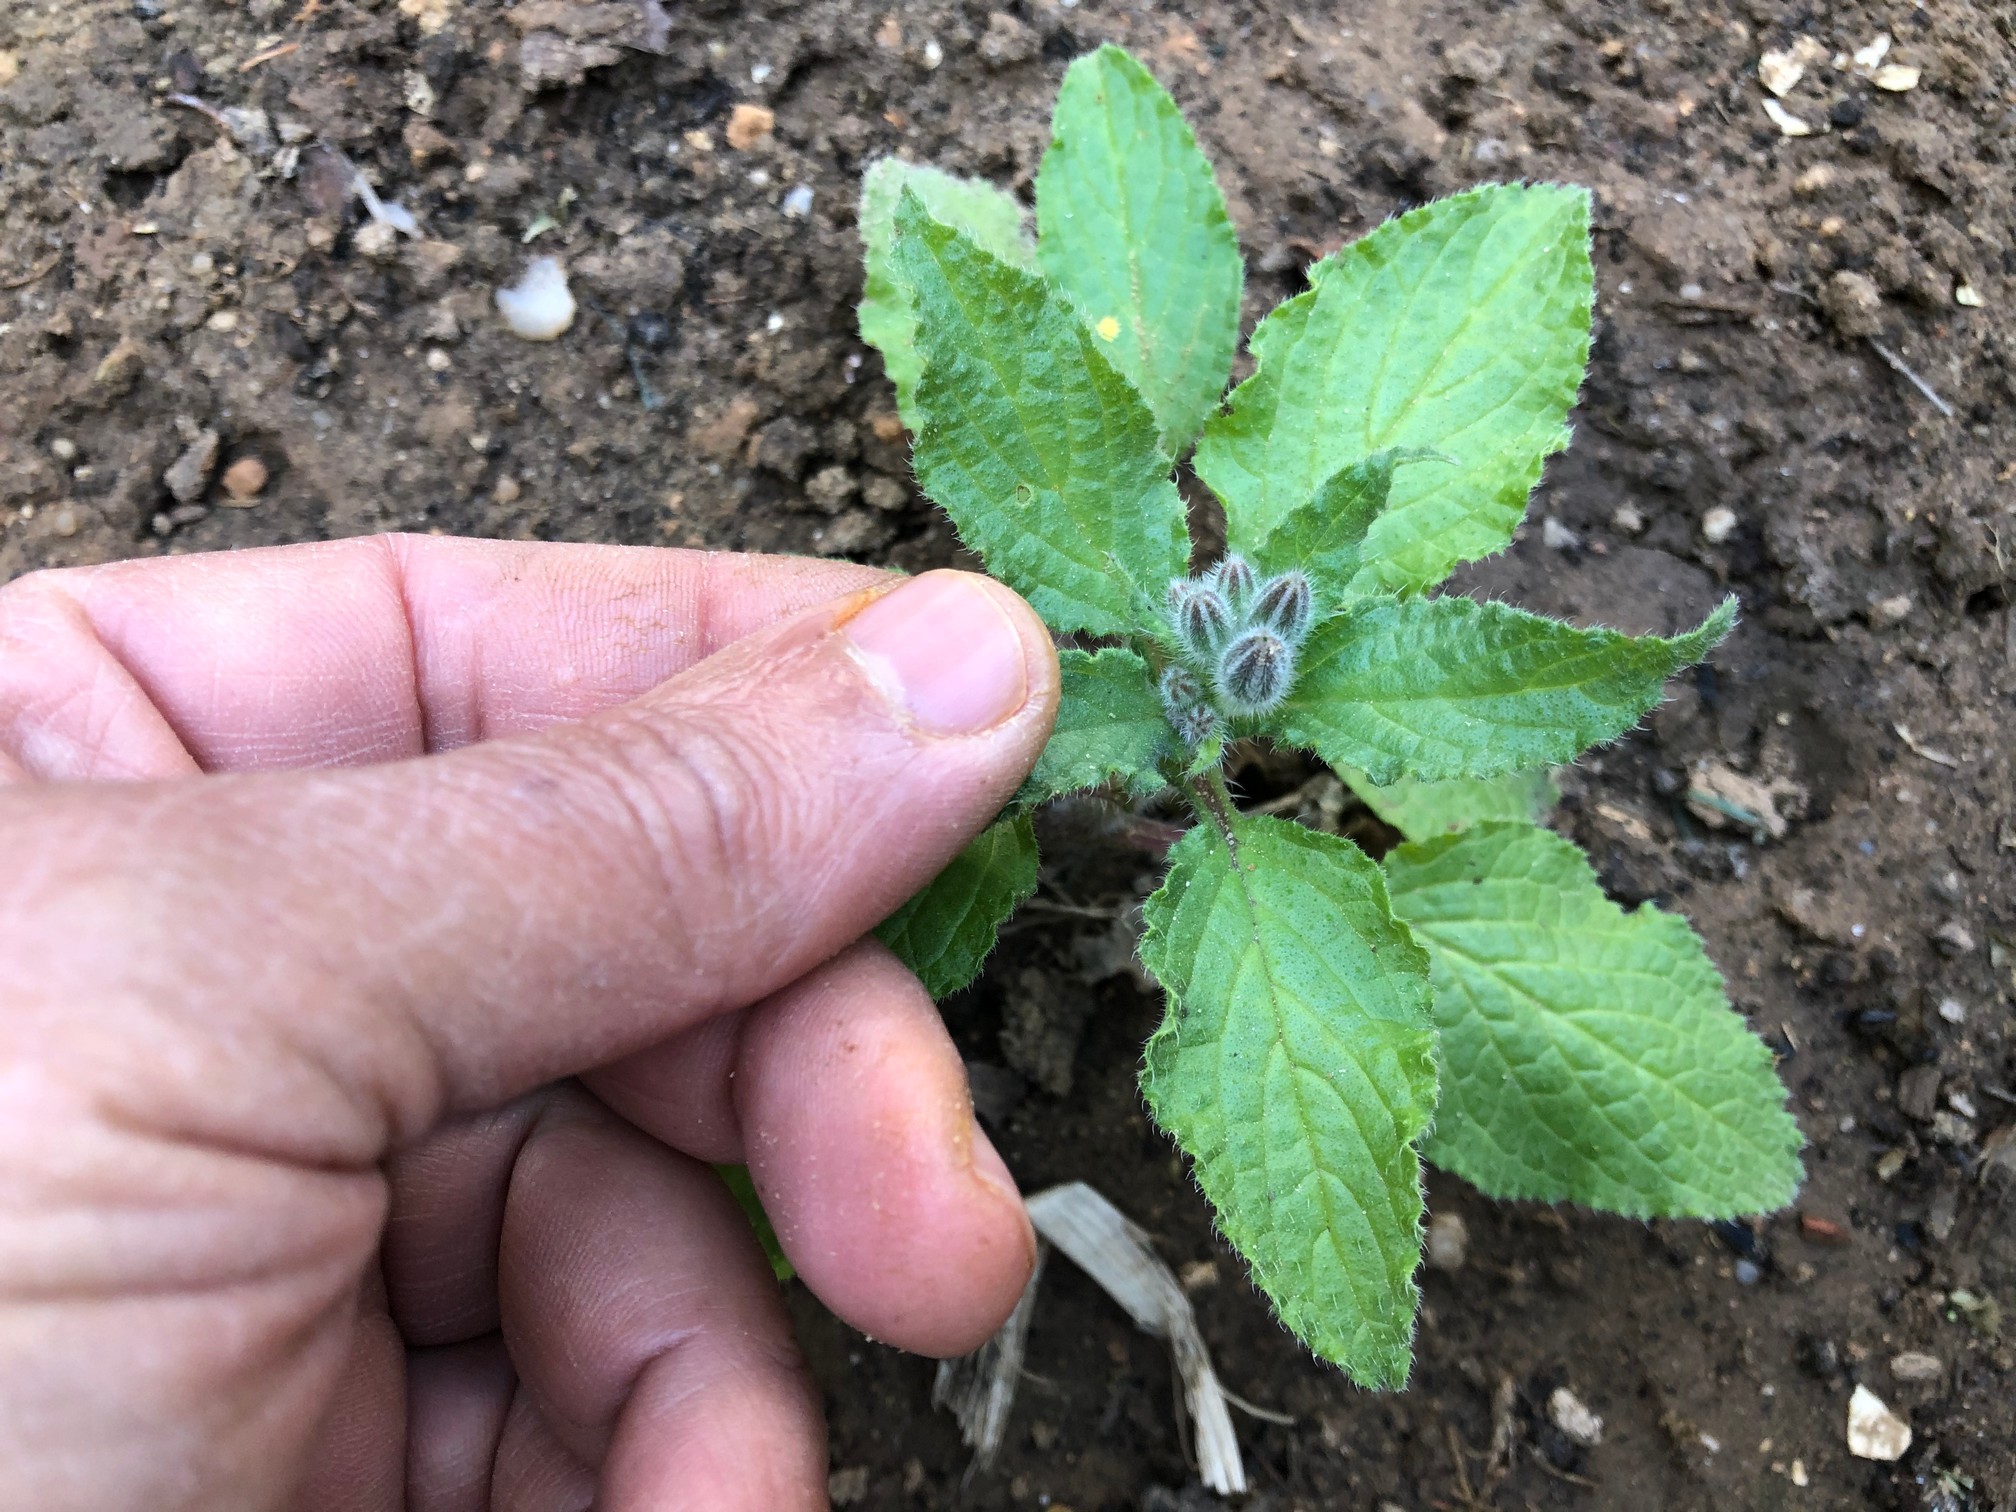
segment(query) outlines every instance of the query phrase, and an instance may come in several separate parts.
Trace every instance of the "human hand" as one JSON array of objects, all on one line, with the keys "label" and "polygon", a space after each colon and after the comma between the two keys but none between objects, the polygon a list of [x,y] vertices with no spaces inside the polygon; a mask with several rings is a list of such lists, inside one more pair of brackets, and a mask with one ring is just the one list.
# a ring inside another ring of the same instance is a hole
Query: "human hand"
[{"label": "human hand", "polygon": [[841,1317],[882,1341],[941,1355],[976,1347],[1005,1317],[1029,1274],[1035,1244],[1007,1170],[974,1123],[960,1060],[920,985],[863,933],[933,875],[1015,790],[1055,717],[1056,661],[1039,621],[998,584],[945,572],[906,582],[861,567],[680,552],[388,537],[34,575],[0,590],[0,1445],[0,1506],[55,1509],[741,1509],[824,1506],[824,1428],[763,1255],[708,1162],[745,1160],[799,1275]]}]

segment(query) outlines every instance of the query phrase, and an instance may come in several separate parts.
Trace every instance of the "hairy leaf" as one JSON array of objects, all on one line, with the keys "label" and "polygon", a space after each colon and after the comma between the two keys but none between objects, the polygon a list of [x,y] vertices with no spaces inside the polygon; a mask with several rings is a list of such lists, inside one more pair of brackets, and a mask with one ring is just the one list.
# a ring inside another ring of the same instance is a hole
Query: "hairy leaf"
[{"label": "hairy leaf", "polygon": [[1800,1137],[1766,1047],[1727,1004],[1720,977],[1687,921],[1645,905],[1628,915],[1606,897],[1585,858],[1569,841],[1535,826],[1494,822],[1397,851],[1388,859],[1393,905],[1430,952],[1443,1060],[1442,1101],[1426,1156],[1493,1196],[1581,1203],[1634,1216],[1726,1217],[1783,1208],[1800,1185]]},{"label": "hairy leaf", "polygon": [[987,182],[961,178],[930,167],[885,156],[871,164],[863,178],[859,225],[865,253],[865,280],[858,316],[862,339],[882,353],[886,371],[895,387],[902,419],[913,432],[921,427],[913,394],[922,365],[915,348],[916,320],[907,291],[895,276],[891,264],[896,206],[905,187],[916,193],[935,219],[964,231],[979,246],[1000,259],[1027,268],[1035,267],[1035,250],[1027,229],[1027,213],[1013,197]]},{"label": "hairy leaf", "polygon": [[1565,761],[1630,729],[1658,701],[1665,678],[1701,657],[1727,634],[1734,621],[1735,599],[1727,600],[1700,628],[1678,637],[1630,637],[1608,629],[1581,629],[1503,605],[1450,596],[1432,599],[1368,601],[1318,627],[1306,648],[1297,686],[1272,722],[1289,743],[1313,749],[1334,767],[1356,767],[1381,786],[1408,776],[1426,781],[1492,776]]},{"label": "hairy leaf", "polygon": [[1237,241],[1211,168],[1169,95],[1138,61],[1109,44],[1077,60],[1067,70],[1053,115],[1052,138],[1035,183],[1041,266],[1054,285],[1067,292],[1118,367],[1147,400],[1172,455],[1186,448],[1225,389],[1237,340],[1243,272]]},{"label": "hairy leaf", "polygon": [[1157,763],[1172,750],[1171,731],[1146,661],[1130,650],[1109,647],[1094,654],[1068,648],[1059,653],[1061,677],[1059,710],[1054,731],[1019,798],[1027,803],[1123,777],[1130,790],[1142,794],[1166,787]]},{"label": "hairy leaf", "polygon": [[1017,812],[996,821],[964,849],[924,890],[915,895],[877,929],[876,934],[918,976],[934,999],[942,999],[973,981],[995,943],[999,927],[1036,886],[1038,855],[1032,822],[1026,812]]},{"label": "hairy leaf", "polygon": [[1137,597],[1184,573],[1189,550],[1184,509],[1149,411],[1066,301],[1036,277],[1003,262],[931,216],[922,201],[906,189],[898,206],[892,265],[911,296],[919,320],[917,348],[925,366],[916,392],[923,419],[913,458],[920,483],[995,575],[1020,592],[1056,631],[1127,632]]},{"label": "hairy leaf", "polygon": [[1216,827],[1200,826],[1178,842],[1167,881],[1146,903],[1142,959],[1169,993],[1169,1014],[1148,1045],[1142,1085],[1155,1116],[1191,1156],[1225,1234],[1243,1253],[1287,1326],[1364,1386],[1398,1386],[1409,1376],[1422,1205],[1415,1141],[1434,1113],[1436,1073],[1424,955],[1392,916],[1380,870],[1350,843],[1279,820],[1251,818],[1237,821],[1236,856]]},{"label": "hairy leaf", "polygon": [[1370,529],[1362,572],[1369,584],[1421,590],[1440,582],[1457,563],[1493,553],[1509,542],[1547,457],[1568,441],[1564,424],[1586,365],[1593,289],[1587,192],[1560,186],[1489,186],[1412,210],[1312,267],[1309,290],[1275,309],[1256,330],[1249,345],[1258,367],[1207,426],[1194,457],[1195,470],[1225,503],[1232,549],[1252,549],[1342,464],[1395,446],[1431,446],[1456,458],[1456,466],[1411,468],[1395,478],[1387,509]]},{"label": "hairy leaf", "polygon": [[1321,483],[1312,497],[1286,514],[1250,553],[1250,561],[1265,575],[1299,567],[1309,575],[1325,608],[1334,607],[1349,595],[1361,567],[1368,531],[1387,507],[1397,464],[1440,458],[1440,454],[1423,448],[1388,449],[1342,466]]},{"label": "hairy leaf", "polygon": [[1542,767],[1491,778],[1457,778],[1433,783],[1404,777],[1387,787],[1374,784],[1362,773],[1345,767],[1338,774],[1381,820],[1399,830],[1408,840],[1426,841],[1488,819],[1539,823],[1558,801],[1560,793],[1549,768]]}]

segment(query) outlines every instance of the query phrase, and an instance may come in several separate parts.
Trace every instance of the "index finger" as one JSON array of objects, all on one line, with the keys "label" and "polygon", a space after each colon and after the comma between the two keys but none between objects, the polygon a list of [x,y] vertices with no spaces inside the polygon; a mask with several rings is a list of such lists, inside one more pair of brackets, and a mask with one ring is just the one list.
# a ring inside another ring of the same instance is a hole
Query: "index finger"
[{"label": "index finger", "polygon": [[733,641],[809,606],[859,589],[886,574],[849,563],[665,549],[387,535],[308,545],[148,560],[30,575],[0,590],[0,783],[18,771],[42,779],[160,778],[191,772],[336,766],[399,759],[584,716],[632,699]]}]

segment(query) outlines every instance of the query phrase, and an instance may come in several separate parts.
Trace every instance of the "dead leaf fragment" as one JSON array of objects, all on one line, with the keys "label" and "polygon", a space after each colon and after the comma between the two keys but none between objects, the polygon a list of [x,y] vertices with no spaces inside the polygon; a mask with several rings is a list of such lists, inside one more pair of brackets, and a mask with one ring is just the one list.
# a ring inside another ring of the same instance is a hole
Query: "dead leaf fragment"
[{"label": "dead leaf fragment", "polygon": [[1808,68],[1826,59],[1827,52],[1824,46],[1810,36],[1801,36],[1787,49],[1766,51],[1760,58],[1758,68],[1759,80],[1772,95],[1782,98],[1796,86]]},{"label": "dead leaf fragment", "polygon": [[1891,36],[1886,32],[1879,34],[1868,44],[1854,53],[1852,59],[1854,70],[1865,77],[1882,64],[1892,44]]},{"label": "dead leaf fragment", "polygon": [[729,146],[740,151],[749,150],[772,133],[775,125],[774,111],[761,105],[742,103],[733,108],[725,133]]},{"label": "dead leaf fragment", "polygon": [[1762,103],[1765,114],[1779,130],[1782,136],[1789,138],[1807,137],[1813,134],[1813,127],[1802,118],[1789,112],[1774,98],[1766,98]]}]

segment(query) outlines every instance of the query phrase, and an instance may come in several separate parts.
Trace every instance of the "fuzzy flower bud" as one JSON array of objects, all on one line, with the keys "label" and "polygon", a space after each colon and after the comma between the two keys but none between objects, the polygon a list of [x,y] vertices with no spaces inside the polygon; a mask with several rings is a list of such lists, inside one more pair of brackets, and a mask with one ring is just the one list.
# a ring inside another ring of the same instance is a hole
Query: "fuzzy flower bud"
[{"label": "fuzzy flower bud", "polygon": [[1288,643],[1270,629],[1256,628],[1244,631],[1228,645],[1218,665],[1217,685],[1228,711],[1245,716],[1263,714],[1278,704],[1288,691],[1293,675],[1294,651]]},{"label": "fuzzy flower bud", "polygon": [[1172,724],[1186,744],[1194,748],[1202,744],[1216,728],[1217,717],[1198,678],[1189,669],[1173,663],[1163,674],[1160,690],[1166,712]]},{"label": "fuzzy flower bud", "polygon": [[1175,612],[1176,628],[1193,655],[1207,662],[1215,656],[1233,630],[1232,614],[1221,594],[1209,587],[1197,584]]},{"label": "fuzzy flower bud", "polygon": [[1234,616],[1243,618],[1257,586],[1257,580],[1252,568],[1241,555],[1233,554],[1227,556],[1205,576],[1205,582],[1216,589],[1230,607]]},{"label": "fuzzy flower bud", "polygon": [[1262,586],[1249,614],[1248,623],[1255,627],[1271,630],[1291,646],[1298,645],[1306,637],[1313,619],[1313,598],[1311,586],[1305,574],[1298,570],[1291,570],[1278,575]]}]

